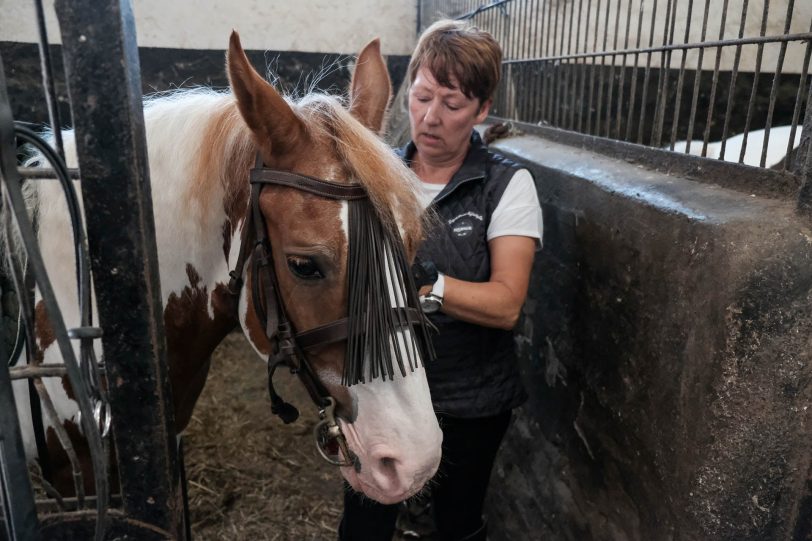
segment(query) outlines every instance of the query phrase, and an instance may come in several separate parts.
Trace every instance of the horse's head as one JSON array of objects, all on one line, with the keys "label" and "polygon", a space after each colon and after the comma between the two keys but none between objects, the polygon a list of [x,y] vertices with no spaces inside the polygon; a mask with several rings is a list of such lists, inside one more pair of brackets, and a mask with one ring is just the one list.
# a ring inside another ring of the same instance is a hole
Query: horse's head
[{"label": "horse's head", "polygon": [[[412,257],[421,236],[421,210],[415,197],[413,175],[374,133],[381,130],[392,89],[377,39],[366,46],[358,58],[351,85],[349,111],[333,98],[313,94],[291,105],[252,68],[234,32],[228,54],[228,73],[240,113],[249,129],[265,169],[295,173],[294,182],[306,176],[344,185],[362,184],[364,203],[329,197],[294,185],[258,184],[254,222],[262,223],[257,236],[266,236],[270,247],[272,272],[261,277],[255,253],[253,264],[246,264],[240,312],[244,330],[255,348],[266,357],[281,347],[274,317],[262,317],[274,308],[275,297],[298,335],[349,317],[349,329],[304,348],[304,369],[311,368],[318,386],[336,400],[339,425],[345,435],[352,465],[341,468],[350,485],[384,504],[403,500],[419,490],[438,468],[442,437],[432,407],[414,327],[402,324],[412,289],[403,263]],[[366,238],[358,231],[358,208],[377,219],[377,231],[392,231],[398,242],[386,244],[374,234]],[[366,319],[365,328],[353,330],[353,323]],[[361,311],[354,314],[352,307],[361,304]],[[380,301],[368,292],[378,290]],[[383,254],[375,264],[373,253]]]}]

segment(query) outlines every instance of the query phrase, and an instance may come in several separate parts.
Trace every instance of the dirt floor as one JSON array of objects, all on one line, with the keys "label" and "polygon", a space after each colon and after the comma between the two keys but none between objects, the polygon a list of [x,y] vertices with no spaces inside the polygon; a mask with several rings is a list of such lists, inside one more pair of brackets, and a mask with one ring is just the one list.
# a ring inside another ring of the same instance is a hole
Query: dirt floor
[{"label": "dirt floor", "polygon": [[[209,378],[184,436],[185,456],[193,540],[198,541],[246,540],[299,541],[333,541],[337,539],[337,527],[342,510],[343,483],[339,471],[318,456],[312,433],[318,414],[301,384],[285,370],[277,370],[275,386],[280,395],[299,409],[301,418],[287,426],[271,413],[267,389],[266,367],[240,333],[231,333],[214,352]],[[433,541],[431,520],[424,501],[411,501],[408,513],[401,513],[394,541],[416,540]]]},{"label": "dirt floor", "polygon": [[198,541],[217,540],[273,540],[284,541],[335,540],[342,504],[342,483],[339,471],[318,457],[311,434],[318,414],[301,386],[288,372],[276,371],[276,388],[285,399],[298,407],[302,415],[294,424],[286,425],[270,413],[265,366],[239,332],[228,336],[214,354],[209,378],[186,433],[184,442],[193,538]]}]

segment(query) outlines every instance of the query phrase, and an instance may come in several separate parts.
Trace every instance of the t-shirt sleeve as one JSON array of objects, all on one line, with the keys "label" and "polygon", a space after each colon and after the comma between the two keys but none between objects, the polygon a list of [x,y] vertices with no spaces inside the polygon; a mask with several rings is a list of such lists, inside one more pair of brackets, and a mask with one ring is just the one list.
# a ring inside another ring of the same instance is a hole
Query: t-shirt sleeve
[{"label": "t-shirt sleeve", "polygon": [[534,180],[529,170],[520,168],[511,178],[497,206],[492,215],[487,231],[487,241],[497,237],[510,235],[525,236],[537,239],[537,248],[541,247],[543,235],[543,218]]}]

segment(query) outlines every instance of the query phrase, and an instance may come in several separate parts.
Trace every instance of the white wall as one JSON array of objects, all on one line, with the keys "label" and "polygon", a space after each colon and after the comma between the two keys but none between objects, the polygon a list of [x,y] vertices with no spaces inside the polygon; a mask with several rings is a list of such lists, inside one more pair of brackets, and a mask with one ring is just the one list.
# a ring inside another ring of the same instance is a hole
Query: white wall
[{"label": "white wall", "polygon": [[[251,49],[350,54],[357,53],[366,42],[375,37],[381,37],[384,54],[410,55],[415,43],[416,2],[406,0],[133,0],[139,46],[199,49],[226,49],[231,29],[239,30],[244,47]],[[0,0],[0,41],[37,42],[33,0]],[[53,0],[45,0],[49,35],[52,42],[59,42],[56,19],[53,9]]]}]

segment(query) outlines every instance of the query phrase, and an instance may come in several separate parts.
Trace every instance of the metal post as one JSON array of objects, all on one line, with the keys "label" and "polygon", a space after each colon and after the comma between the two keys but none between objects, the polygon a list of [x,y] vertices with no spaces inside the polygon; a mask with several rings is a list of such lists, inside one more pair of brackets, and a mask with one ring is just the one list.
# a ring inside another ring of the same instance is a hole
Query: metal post
[{"label": "metal post", "polygon": [[14,396],[11,384],[4,344],[0,340],[0,539],[7,538],[11,541],[20,540],[39,540],[39,526],[35,506],[33,493],[29,477],[18,419]]},{"label": "metal post", "polygon": [[179,478],[174,419],[167,372],[165,339],[140,83],[140,70],[132,9],[128,0],[57,0],[55,6],[61,29],[66,76],[72,104],[88,238],[100,324],[104,331],[103,346],[109,384],[108,389],[114,420],[126,414],[126,422],[115,424],[114,440],[119,461],[123,506],[128,516],[177,535],[182,520],[178,494]]},{"label": "metal post", "polygon": [[[800,174],[802,183],[798,198],[798,211],[802,214],[812,218],[812,83],[810,83],[810,87],[807,95],[806,106],[802,135],[799,150]],[[791,157],[787,155],[787,161]]]},{"label": "metal post", "polygon": [[[13,391],[10,378],[4,342],[0,339],[0,513],[0,540],[5,536],[10,540],[23,539],[39,540],[39,526],[35,506],[33,493],[29,477]],[[8,98],[2,61],[0,57],[0,173],[1,185],[8,180],[8,176],[17,172],[16,166],[15,143],[13,120]],[[0,189],[0,209],[4,206],[2,193]],[[0,320],[2,320],[2,308],[0,304]]]}]

